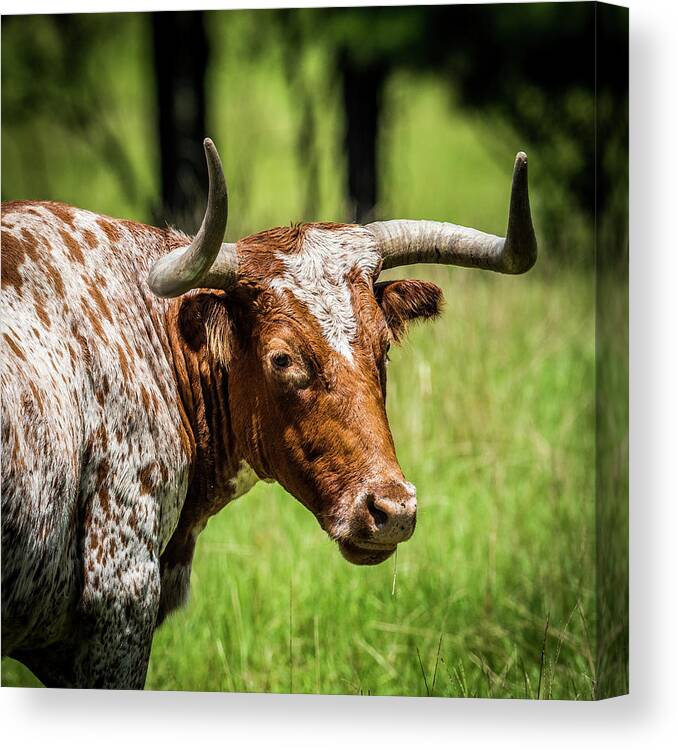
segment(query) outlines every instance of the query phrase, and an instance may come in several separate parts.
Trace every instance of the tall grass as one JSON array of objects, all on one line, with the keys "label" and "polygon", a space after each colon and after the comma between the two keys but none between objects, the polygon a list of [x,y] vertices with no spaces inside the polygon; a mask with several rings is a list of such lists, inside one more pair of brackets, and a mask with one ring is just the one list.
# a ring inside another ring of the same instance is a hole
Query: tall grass
[{"label": "tall grass", "polygon": [[[147,682],[148,689],[350,693],[356,694],[570,698],[592,698],[595,688],[594,349],[593,280],[575,272],[549,273],[548,246],[542,243],[542,265],[526,277],[509,278],[458,269],[409,268],[400,273],[433,279],[444,287],[447,305],[439,321],[413,329],[405,344],[391,355],[388,410],[400,461],[407,477],[417,485],[420,507],[416,535],[398,551],[396,580],[393,560],[371,569],[346,564],[309,513],[277,486],[261,485],[214,517],[197,543],[191,602],[156,633]],[[246,43],[257,27],[250,13],[214,15],[215,64],[210,75],[212,136],[222,149],[231,187],[230,238],[300,218],[307,207],[309,166],[295,157],[299,120],[294,91],[282,71],[280,39],[269,38],[262,58],[252,59]],[[461,113],[440,81],[398,74],[389,86],[381,161],[383,180],[382,213],[395,216],[449,219],[497,232],[503,230],[513,154],[531,145],[520,139],[487,147],[488,130]],[[111,183],[95,171],[96,155],[82,152],[66,132],[41,133],[37,123],[36,133],[3,127],[3,194],[18,184],[16,197],[52,197],[109,213],[129,215]],[[318,173],[315,219],[343,219],[341,145],[337,93],[320,49],[303,55],[302,76],[312,91],[316,128],[311,149]],[[120,123],[130,140],[144,186],[155,157],[146,122],[120,113],[149,111],[141,86],[124,83],[146,70],[142,27],[132,15],[121,47],[128,51],[99,61],[103,71],[116,69]],[[64,172],[53,171],[48,190],[10,151],[32,136],[59,155]],[[32,684],[36,681],[15,662],[3,662],[3,685]],[[70,174],[65,156],[77,148],[79,175],[91,168],[96,191],[90,194],[88,180]],[[539,210],[539,161],[532,155],[533,206]]]}]

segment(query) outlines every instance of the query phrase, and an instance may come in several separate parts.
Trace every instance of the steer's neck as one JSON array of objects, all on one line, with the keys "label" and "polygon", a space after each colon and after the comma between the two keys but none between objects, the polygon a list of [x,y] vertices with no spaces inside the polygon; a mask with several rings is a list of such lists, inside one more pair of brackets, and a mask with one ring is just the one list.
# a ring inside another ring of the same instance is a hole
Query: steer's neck
[{"label": "steer's neck", "polygon": [[143,248],[143,253],[134,259],[134,267],[152,318],[157,319],[162,330],[161,337],[174,373],[178,398],[177,406],[181,418],[182,442],[188,455],[190,470],[187,506],[192,499],[196,516],[210,517],[233,497],[233,487],[242,462],[232,428],[228,400],[228,376],[225,366],[210,357],[206,347],[188,342],[182,332],[180,321],[183,308],[193,293],[175,299],[163,300],[151,294],[146,282],[150,266],[160,257],[189,242],[191,238],[172,230],[159,230],[145,227],[148,231],[161,236],[161,242],[147,242]]},{"label": "steer's neck", "polygon": [[228,374],[225,366],[211,357],[204,346],[195,350],[185,342],[179,330],[178,321],[182,303],[178,299],[169,309],[167,314],[170,342],[175,367],[182,417],[190,426],[194,445],[189,484],[189,499],[194,504],[196,513],[206,518],[217,512],[236,495],[237,478],[243,466],[243,457],[233,430],[229,404]]},{"label": "steer's neck", "polygon": [[224,366],[206,359],[209,355],[202,349],[195,350],[187,345],[180,332],[178,323],[182,302],[169,303],[166,314],[167,328],[178,390],[178,407],[190,438],[190,468],[188,489],[177,526],[161,557],[161,596],[156,625],[160,625],[168,614],[186,601],[188,595],[191,566],[197,538],[209,519],[231,500],[247,491],[256,479],[243,460],[232,428],[228,400],[228,375]]}]

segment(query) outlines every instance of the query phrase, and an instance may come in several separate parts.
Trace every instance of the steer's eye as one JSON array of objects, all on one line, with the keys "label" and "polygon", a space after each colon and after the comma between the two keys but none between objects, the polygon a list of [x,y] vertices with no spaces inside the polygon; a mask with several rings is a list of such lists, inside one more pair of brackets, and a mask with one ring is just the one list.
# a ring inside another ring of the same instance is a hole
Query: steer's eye
[{"label": "steer's eye", "polygon": [[271,358],[273,365],[277,368],[282,369],[286,369],[290,367],[292,363],[292,359],[287,353],[283,352],[276,352]]}]

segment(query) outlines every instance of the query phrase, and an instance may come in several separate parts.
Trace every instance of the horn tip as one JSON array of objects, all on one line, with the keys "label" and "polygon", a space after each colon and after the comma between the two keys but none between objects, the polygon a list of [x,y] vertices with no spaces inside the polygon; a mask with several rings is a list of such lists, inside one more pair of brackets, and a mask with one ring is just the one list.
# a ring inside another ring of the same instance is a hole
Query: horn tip
[{"label": "horn tip", "polygon": [[528,159],[527,155],[524,151],[520,151],[516,154],[515,161],[515,166],[522,166],[527,165]]},{"label": "horn tip", "polygon": [[210,154],[214,155],[218,153],[215,145],[211,138],[205,137],[203,141],[203,147],[206,154]]}]

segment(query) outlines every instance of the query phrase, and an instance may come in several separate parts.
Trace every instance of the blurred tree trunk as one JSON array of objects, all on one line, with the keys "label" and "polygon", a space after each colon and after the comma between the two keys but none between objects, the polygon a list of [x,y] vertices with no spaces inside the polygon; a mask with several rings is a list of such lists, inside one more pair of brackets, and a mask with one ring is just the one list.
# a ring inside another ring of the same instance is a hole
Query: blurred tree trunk
[{"label": "blurred tree trunk", "polygon": [[207,174],[202,145],[206,132],[206,103],[205,80],[209,56],[208,41],[205,29],[203,12],[159,12],[151,14],[157,103],[157,131],[160,149],[162,191],[156,211],[156,217],[159,222],[171,222],[190,232],[197,230],[204,210],[207,188]]},{"label": "blurred tree trunk", "polygon": [[312,102],[317,94],[312,85],[308,84],[305,76],[303,62],[308,37],[300,21],[300,16],[296,9],[282,9],[277,11],[277,17],[281,25],[285,41],[283,48],[283,63],[286,78],[291,89],[301,119],[296,138],[296,147],[304,182],[302,211],[299,220],[304,221],[314,221],[318,219],[317,213],[320,191],[319,158],[316,146],[316,125]]},{"label": "blurred tree trunk", "polygon": [[358,66],[348,53],[342,53],[339,61],[345,117],[345,145],[347,160],[350,207],[350,219],[362,223],[372,219],[378,196],[377,173],[377,143],[382,94],[388,68],[379,62]]}]

